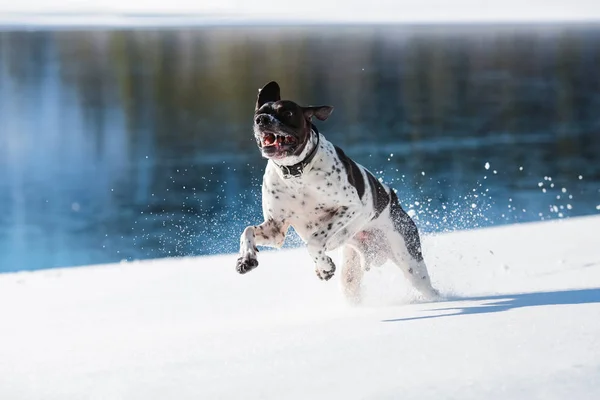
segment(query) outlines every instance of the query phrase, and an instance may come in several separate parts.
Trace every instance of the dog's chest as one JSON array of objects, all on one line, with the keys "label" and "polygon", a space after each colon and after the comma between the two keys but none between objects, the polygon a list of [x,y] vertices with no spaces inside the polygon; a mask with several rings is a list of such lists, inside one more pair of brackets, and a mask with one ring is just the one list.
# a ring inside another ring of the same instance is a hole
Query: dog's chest
[{"label": "dog's chest", "polygon": [[263,184],[263,208],[267,214],[288,221],[303,239],[307,237],[329,219],[341,207],[346,207],[356,201],[356,195],[342,171],[326,157],[318,160],[310,171],[300,177],[282,178],[272,167],[267,169]]}]

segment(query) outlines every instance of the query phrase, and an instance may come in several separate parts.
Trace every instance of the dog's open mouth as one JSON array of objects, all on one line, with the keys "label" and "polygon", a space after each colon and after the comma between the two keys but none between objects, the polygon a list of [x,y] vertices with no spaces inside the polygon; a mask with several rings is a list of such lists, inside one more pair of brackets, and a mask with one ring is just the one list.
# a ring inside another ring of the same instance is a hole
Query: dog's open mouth
[{"label": "dog's open mouth", "polygon": [[290,135],[279,135],[271,133],[264,133],[261,138],[261,143],[263,148],[269,147],[273,146],[277,148],[294,147],[297,143],[297,139]]},{"label": "dog's open mouth", "polygon": [[272,159],[279,159],[287,157],[297,149],[298,145],[298,140],[295,136],[269,132],[262,132],[257,138],[259,142],[259,146],[264,157]]}]

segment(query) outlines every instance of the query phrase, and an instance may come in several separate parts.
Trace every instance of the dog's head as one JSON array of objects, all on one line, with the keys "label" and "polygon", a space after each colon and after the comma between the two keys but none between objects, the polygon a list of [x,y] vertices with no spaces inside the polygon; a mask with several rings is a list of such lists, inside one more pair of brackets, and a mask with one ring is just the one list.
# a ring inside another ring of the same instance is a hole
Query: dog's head
[{"label": "dog's head", "polygon": [[334,109],[330,106],[313,106],[303,107],[290,100],[280,100],[280,87],[276,82],[272,81],[259,90],[255,108],[254,121],[254,135],[263,157],[285,162],[285,158],[298,156],[301,154],[309,140],[312,128],[312,116],[324,122]]}]

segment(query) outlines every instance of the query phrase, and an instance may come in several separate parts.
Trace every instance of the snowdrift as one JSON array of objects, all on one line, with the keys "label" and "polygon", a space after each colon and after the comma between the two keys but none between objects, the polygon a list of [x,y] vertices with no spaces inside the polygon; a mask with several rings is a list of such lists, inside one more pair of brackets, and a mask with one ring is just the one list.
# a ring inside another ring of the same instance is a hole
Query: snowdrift
[{"label": "snowdrift", "polygon": [[347,0],[343,2],[328,0],[293,2],[257,2],[233,0],[209,1],[173,0],[167,2],[155,0],[132,0],[127,2],[112,0],[83,1],[79,0],[23,0],[19,2],[0,0],[0,24],[50,25],[59,27],[101,25],[129,27],[139,25],[165,26],[229,24],[296,23],[499,23],[563,22],[574,23],[587,23],[600,20],[600,7],[597,2],[586,0],[570,0],[567,6],[563,0],[531,0],[527,2],[512,0],[500,2],[479,2],[471,0],[456,0],[449,2],[434,0],[411,1],[401,0],[371,0],[368,4],[363,0]]},{"label": "snowdrift", "polygon": [[[358,307],[346,303],[339,288],[339,275],[328,282],[318,281],[305,249],[259,252],[260,267],[243,277],[235,272],[235,255],[161,260],[16,273],[0,275],[0,399],[8,399],[290,399],[534,399],[600,399],[600,216],[507,226],[424,237],[423,248],[433,282],[446,298],[437,303],[422,303],[392,263],[365,274],[365,303]],[[340,254],[334,251],[332,259],[340,261]]]}]

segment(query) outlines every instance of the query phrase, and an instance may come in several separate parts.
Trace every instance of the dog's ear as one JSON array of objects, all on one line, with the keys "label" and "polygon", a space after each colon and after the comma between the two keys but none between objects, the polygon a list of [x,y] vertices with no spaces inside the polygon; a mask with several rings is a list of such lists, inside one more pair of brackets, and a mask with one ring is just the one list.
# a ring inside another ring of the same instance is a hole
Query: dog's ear
[{"label": "dog's ear", "polygon": [[280,88],[277,82],[271,81],[265,85],[262,89],[259,89],[257,99],[255,110],[256,111],[264,104],[268,102],[275,102],[280,100]]},{"label": "dog's ear", "polygon": [[303,107],[303,111],[306,118],[310,121],[313,116],[322,121],[325,121],[329,117],[332,112],[334,108],[331,106],[311,106],[307,107]]}]

